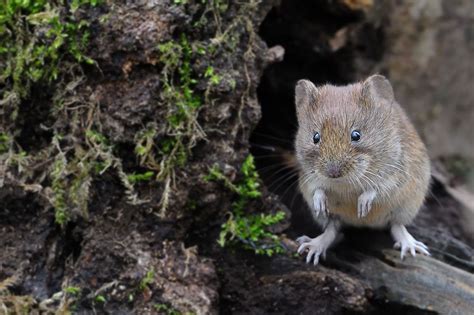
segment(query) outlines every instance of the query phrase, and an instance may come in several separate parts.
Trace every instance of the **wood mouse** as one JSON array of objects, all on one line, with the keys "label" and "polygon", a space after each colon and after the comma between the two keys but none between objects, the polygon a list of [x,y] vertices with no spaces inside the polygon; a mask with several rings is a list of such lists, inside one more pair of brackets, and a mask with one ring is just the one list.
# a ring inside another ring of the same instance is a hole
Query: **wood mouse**
[{"label": "wood mouse", "polygon": [[392,86],[386,78],[380,75],[373,75],[364,81],[346,86],[325,85],[318,88],[308,80],[299,80],[295,89],[295,98],[298,126],[295,144],[296,158],[299,168],[299,187],[315,218],[325,231],[315,239],[304,236],[297,238],[299,245],[298,254],[308,250],[306,261],[318,264],[320,256],[325,257],[326,251],[334,241],[341,226],[346,225],[380,228],[390,227],[391,233],[395,241],[395,247],[401,249],[401,259],[408,252],[415,257],[416,251],[429,256],[428,247],[411,236],[405,226],[412,222],[424,201],[430,183],[430,163],[426,148],[403,109],[395,100]]}]

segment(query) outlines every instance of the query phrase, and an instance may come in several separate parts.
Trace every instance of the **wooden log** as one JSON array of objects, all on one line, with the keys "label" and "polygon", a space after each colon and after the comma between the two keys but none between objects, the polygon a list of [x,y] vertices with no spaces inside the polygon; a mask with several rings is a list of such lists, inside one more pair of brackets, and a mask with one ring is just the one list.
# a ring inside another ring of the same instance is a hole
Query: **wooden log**
[{"label": "wooden log", "polygon": [[376,252],[364,253],[357,251],[346,253],[343,258],[336,254],[329,257],[329,265],[338,269],[347,271],[366,281],[378,297],[391,302],[415,307],[422,310],[433,311],[442,314],[471,314],[474,309],[474,275],[468,272],[431,257],[419,255],[401,260],[399,251],[386,249]]}]

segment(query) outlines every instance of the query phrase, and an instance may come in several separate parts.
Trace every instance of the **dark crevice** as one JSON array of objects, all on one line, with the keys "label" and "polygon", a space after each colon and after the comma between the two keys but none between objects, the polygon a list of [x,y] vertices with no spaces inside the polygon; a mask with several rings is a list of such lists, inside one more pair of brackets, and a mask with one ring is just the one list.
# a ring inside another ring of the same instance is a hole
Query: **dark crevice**
[{"label": "dark crevice", "polygon": [[50,110],[51,104],[51,95],[49,90],[43,87],[33,86],[31,91],[31,95],[28,101],[23,101],[18,112],[16,130],[22,130],[15,139],[22,149],[28,152],[36,152],[50,144],[53,136],[53,132],[50,128],[54,123],[54,118]]},{"label": "dark crevice", "polygon": [[407,305],[400,303],[392,302],[387,299],[387,288],[383,287],[379,287],[375,292],[374,297],[371,302],[373,303],[373,309],[365,314],[380,314],[395,315],[399,314],[416,315],[428,315],[439,314],[433,311],[425,310],[412,306]]},{"label": "dark crevice", "polygon": [[34,254],[36,264],[28,271],[29,275],[21,289],[21,294],[31,294],[38,298],[46,298],[60,291],[68,265],[76,261],[80,255],[82,247],[81,245],[83,238],[82,231],[79,227],[78,222],[68,223],[65,227],[61,228],[52,219],[51,224],[51,232],[45,239],[43,250]]}]

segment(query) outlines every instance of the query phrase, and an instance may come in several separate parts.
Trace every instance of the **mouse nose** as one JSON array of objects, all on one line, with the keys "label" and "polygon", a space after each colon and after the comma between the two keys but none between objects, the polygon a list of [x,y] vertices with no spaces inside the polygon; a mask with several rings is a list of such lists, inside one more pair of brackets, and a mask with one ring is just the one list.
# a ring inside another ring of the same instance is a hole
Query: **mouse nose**
[{"label": "mouse nose", "polygon": [[326,168],[327,174],[330,178],[337,178],[341,177],[342,174],[341,169],[341,165],[338,163],[333,162],[329,162],[327,165],[327,170]]}]

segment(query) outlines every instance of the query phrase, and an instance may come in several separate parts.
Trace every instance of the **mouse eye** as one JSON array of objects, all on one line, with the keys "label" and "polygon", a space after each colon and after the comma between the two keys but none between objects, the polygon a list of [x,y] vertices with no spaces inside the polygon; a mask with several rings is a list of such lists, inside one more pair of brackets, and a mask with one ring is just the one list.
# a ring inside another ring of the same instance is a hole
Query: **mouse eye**
[{"label": "mouse eye", "polygon": [[316,144],[320,142],[321,138],[320,134],[318,133],[320,132],[316,132],[313,136],[313,140],[314,144]]},{"label": "mouse eye", "polygon": [[360,140],[361,136],[361,135],[360,131],[356,130],[353,130],[351,133],[351,140],[355,142],[358,142]]}]

